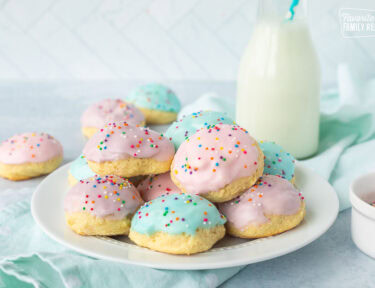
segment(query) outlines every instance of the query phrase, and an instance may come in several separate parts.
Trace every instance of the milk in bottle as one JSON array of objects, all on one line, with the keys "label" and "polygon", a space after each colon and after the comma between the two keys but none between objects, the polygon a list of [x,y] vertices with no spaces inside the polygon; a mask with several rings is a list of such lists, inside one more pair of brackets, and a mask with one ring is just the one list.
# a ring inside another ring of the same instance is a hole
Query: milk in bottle
[{"label": "milk in bottle", "polygon": [[258,140],[274,141],[282,146],[297,158],[304,158],[310,156],[316,152],[318,147],[320,73],[318,59],[311,38],[305,15],[306,9],[306,3],[301,2],[291,11],[295,12],[294,18],[288,10],[291,1],[277,0],[260,0],[259,11],[259,18],[250,41],[241,60],[238,78],[236,115],[237,123],[245,128]]}]

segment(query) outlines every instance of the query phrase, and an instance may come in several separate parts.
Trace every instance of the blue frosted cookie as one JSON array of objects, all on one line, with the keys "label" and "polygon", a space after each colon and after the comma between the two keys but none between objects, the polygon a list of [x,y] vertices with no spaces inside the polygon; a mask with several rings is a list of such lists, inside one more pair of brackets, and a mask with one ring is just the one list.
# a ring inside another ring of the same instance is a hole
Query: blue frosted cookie
[{"label": "blue frosted cookie", "polygon": [[68,181],[69,179],[69,184],[72,185],[76,184],[78,181],[93,177],[96,175],[89,167],[85,157],[81,154],[78,158],[73,161],[70,167]]},{"label": "blue frosted cookie", "polygon": [[144,85],[140,86],[134,90],[126,97],[126,101],[133,103],[136,107],[140,109],[144,115],[146,119],[147,124],[166,124],[176,120],[178,112],[180,111],[181,107],[180,101],[174,92],[169,88],[163,85],[154,83]]},{"label": "blue frosted cookie", "polygon": [[264,155],[264,175],[274,175],[279,176],[292,182],[294,182],[295,158],[291,154],[287,152],[279,145],[273,142],[266,142],[260,141],[259,145]]},{"label": "blue frosted cookie", "polygon": [[175,146],[176,151],[182,143],[189,137],[196,133],[198,130],[219,124],[234,124],[234,121],[224,113],[220,112],[212,111],[201,111],[187,115],[171,124],[171,126],[166,130],[165,136],[171,140]]},{"label": "blue frosted cookie", "polygon": [[214,204],[199,196],[181,193],[175,194],[163,195],[144,204],[135,214],[132,221],[130,234],[129,235],[130,239],[138,245],[158,251],[174,254],[191,254],[201,252],[209,249],[219,240],[225,236],[225,230],[224,226],[226,219],[217,209]]}]

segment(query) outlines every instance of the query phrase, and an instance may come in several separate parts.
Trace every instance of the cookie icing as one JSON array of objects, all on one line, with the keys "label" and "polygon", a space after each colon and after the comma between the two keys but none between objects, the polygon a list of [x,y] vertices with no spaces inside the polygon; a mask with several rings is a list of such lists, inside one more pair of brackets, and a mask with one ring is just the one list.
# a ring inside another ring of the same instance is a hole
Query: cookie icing
[{"label": "cookie icing", "polygon": [[260,141],[259,145],[263,152],[264,156],[264,175],[277,175],[281,177],[290,181],[294,176],[295,164],[295,160],[293,156],[289,153],[284,150],[281,146],[273,142],[266,142]]},{"label": "cookie icing", "polygon": [[169,112],[173,112],[177,113],[181,110],[181,105],[179,100],[174,92],[169,88],[163,85],[155,83],[152,83],[140,86],[131,92],[125,99],[129,102],[134,103],[135,106],[149,109],[154,110],[159,110]]},{"label": "cookie icing", "polygon": [[74,178],[78,180],[81,180],[96,176],[96,172],[95,174],[88,165],[88,164],[84,156],[82,155],[81,155],[76,159],[74,160],[70,166],[70,167],[69,171]]},{"label": "cookie icing", "polygon": [[159,133],[144,127],[139,127],[130,125],[126,122],[119,122],[117,123],[109,123],[90,138],[84,147],[83,154],[88,161],[100,162],[126,159],[130,157],[139,158],[152,158],[158,161],[168,161],[174,156],[174,146],[169,140]]},{"label": "cookie icing", "polygon": [[145,120],[143,115],[141,111],[132,104],[124,102],[120,99],[105,99],[93,104],[86,109],[83,114],[81,118],[81,123],[83,127],[88,127],[101,128],[110,122],[125,121],[129,124],[137,125],[143,123]]},{"label": "cookie icing", "polygon": [[211,228],[216,226],[225,224],[226,220],[224,216],[220,214],[214,204],[199,196],[180,193],[181,194],[163,195],[151,201],[147,202],[137,211],[132,220],[131,229],[139,233],[144,234],[151,235],[159,231],[171,234],[179,234],[184,233],[194,235],[198,228]]},{"label": "cookie icing", "polygon": [[55,138],[50,135],[46,133],[38,133],[27,133],[19,134],[15,135],[8,139],[4,141],[0,144],[0,162],[6,164],[16,164],[44,162],[57,157],[63,155],[63,150],[62,146]]},{"label": "cookie icing", "polygon": [[210,127],[217,124],[236,124],[231,118],[227,117],[225,113],[213,111],[198,111],[200,112],[193,113],[189,115],[184,116],[170,125],[165,134],[173,143],[175,146],[176,151],[180,145],[187,139],[195,133],[201,129]]},{"label": "cookie icing", "polygon": [[97,177],[99,176],[80,181],[68,191],[64,201],[64,208],[65,212],[85,212],[90,213],[98,217],[107,217],[111,219],[122,219],[129,215],[134,213],[144,202],[141,198],[137,190],[127,179],[116,176]]},{"label": "cookie icing", "polygon": [[140,193],[142,198],[146,201],[150,201],[164,194],[166,195],[178,193],[181,193],[180,189],[175,185],[171,179],[169,172],[161,174],[149,176],[138,185],[137,188]]},{"label": "cookie icing", "polygon": [[206,127],[193,135],[187,140],[181,144],[176,154],[171,167],[171,172],[176,180],[185,188],[187,193],[204,195],[206,193],[218,190],[237,179],[254,175],[254,174],[261,163],[257,163],[260,153],[257,147],[257,142],[249,134],[246,130],[237,125],[219,124],[218,125]]},{"label": "cookie icing", "polygon": [[256,184],[241,195],[234,199],[224,203],[220,203],[218,207],[221,212],[226,216],[229,223],[233,224],[236,228],[241,229],[249,225],[257,225],[264,224],[270,220],[265,215],[292,215],[297,213],[301,206],[301,202],[304,199],[295,187],[289,181],[273,175],[268,175],[260,178]]}]

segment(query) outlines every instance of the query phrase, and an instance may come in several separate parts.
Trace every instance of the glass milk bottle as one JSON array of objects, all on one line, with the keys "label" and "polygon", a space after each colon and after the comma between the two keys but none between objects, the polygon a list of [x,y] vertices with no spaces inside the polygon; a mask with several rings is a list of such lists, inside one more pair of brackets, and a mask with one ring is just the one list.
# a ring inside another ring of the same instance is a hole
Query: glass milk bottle
[{"label": "glass milk bottle", "polygon": [[241,60],[238,78],[236,115],[237,123],[248,130],[250,134],[258,140],[273,141],[279,144],[297,158],[304,158],[312,155],[317,151],[319,134],[320,69],[315,49],[312,42],[306,17],[306,1],[290,0],[259,0],[258,19],[251,39]]}]

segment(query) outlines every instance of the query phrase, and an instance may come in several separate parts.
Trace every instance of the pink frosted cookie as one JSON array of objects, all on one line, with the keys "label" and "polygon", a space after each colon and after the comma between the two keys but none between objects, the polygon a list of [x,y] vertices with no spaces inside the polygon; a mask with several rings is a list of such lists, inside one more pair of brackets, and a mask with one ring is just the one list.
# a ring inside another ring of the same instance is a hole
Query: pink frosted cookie
[{"label": "pink frosted cookie", "polygon": [[224,202],[232,199],[239,195],[245,190],[252,186],[263,173],[263,154],[258,145],[255,139],[250,136],[246,130],[237,125],[219,124],[218,125],[210,126],[203,128],[181,144],[176,154],[171,167],[171,177],[174,183],[184,192],[191,194],[198,194],[213,202]]},{"label": "pink frosted cookie", "polygon": [[158,174],[166,172],[170,170],[170,166],[175,152],[173,144],[161,134],[147,128],[134,126],[130,125],[126,122],[120,122],[116,123],[110,123],[101,129],[89,139],[84,148],[83,153],[87,160],[90,168],[99,175],[116,175],[126,177],[130,177],[142,175]]},{"label": "pink frosted cookie", "polygon": [[69,190],[65,198],[64,205],[66,220],[69,227],[75,232],[82,235],[113,235],[128,234],[132,216],[137,209],[144,203],[137,190],[127,179],[116,176],[112,176],[98,177],[97,176],[80,181]]},{"label": "pink frosted cookie", "polygon": [[298,225],[303,220],[305,213],[305,206],[304,199],[296,188],[288,181],[278,176],[270,175],[261,177],[256,184],[240,196],[228,202],[219,204],[219,210],[226,216],[228,221],[227,226],[228,233],[234,236],[244,238],[254,238],[265,237],[278,234],[291,229]]},{"label": "pink frosted cookie", "polygon": [[169,172],[153,176],[149,176],[144,180],[136,187],[141,194],[142,198],[146,201],[150,201],[162,195],[166,195],[178,193],[181,193],[181,190],[175,185],[171,179]]},{"label": "pink frosted cookie", "polygon": [[26,133],[16,135],[6,140],[0,144],[0,176],[14,181],[27,179],[50,173],[58,167],[62,161],[63,157],[63,149],[60,143],[53,137],[45,133]]},{"label": "pink frosted cookie", "polygon": [[85,136],[89,138],[108,123],[111,122],[126,121],[128,124],[144,126],[145,122],[145,119],[141,111],[132,104],[124,102],[120,99],[105,99],[101,101],[91,105],[84,112],[81,118],[82,132]]}]

